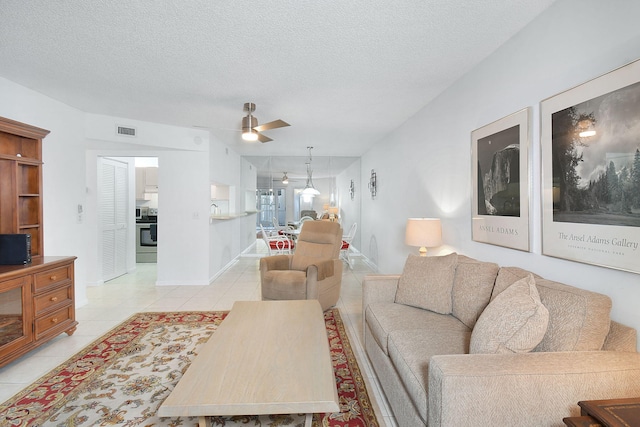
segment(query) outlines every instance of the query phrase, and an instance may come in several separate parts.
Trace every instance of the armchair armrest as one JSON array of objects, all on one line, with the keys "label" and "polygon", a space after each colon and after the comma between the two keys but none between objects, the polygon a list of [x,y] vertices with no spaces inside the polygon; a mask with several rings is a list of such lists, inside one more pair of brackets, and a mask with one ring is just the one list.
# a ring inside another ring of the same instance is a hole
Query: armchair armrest
[{"label": "armchair armrest", "polygon": [[315,277],[315,280],[321,281],[329,277],[331,277],[335,274],[335,270],[336,260],[332,259],[328,259],[322,260],[315,261],[307,267],[307,277]]},{"label": "armchair armrest", "polygon": [[292,255],[274,255],[270,256],[264,257],[260,259],[260,271],[264,272],[272,270],[289,270],[291,261]]},{"label": "armchair armrest", "polygon": [[[307,298],[314,298],[319,300],[323,311],[336,304],[339,299],[342,279],[342,274],[343,268],[342,261],[338,259],[329,259],[331,260],[322,261],[308,266],[306,271],[307,289]],[[327,274],[321,275],[321,271],[326,269],[331,271],[331,275]]]},{"label": "armchair armrest", "polygon": [[600,351],[582,352],[564,352],[503,354],[441,355],[432,357],[429,364],[428,423],[430,427],[449,427],[467,425],[535,425],[561,426],[563,417],[579,415],[578,401],[598,399],[631,397],[640,395],[640,353],[632,352]]}]

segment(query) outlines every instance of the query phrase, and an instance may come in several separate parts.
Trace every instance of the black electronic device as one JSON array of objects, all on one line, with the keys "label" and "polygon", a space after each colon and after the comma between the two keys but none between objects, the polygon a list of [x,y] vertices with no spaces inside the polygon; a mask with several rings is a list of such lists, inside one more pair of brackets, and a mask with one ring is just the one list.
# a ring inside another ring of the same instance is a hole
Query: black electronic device
[{"label": "black electronic device", "polygon": [[31,263],[31,235],[27,234],[0,234],[0,265],[22,265]]}]

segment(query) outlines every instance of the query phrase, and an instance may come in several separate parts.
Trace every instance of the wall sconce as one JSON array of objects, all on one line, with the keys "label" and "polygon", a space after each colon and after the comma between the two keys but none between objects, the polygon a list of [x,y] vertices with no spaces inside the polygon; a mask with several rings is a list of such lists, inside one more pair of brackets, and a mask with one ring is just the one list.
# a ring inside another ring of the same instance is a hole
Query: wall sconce
[{"label": "wall sconce", "polygon": [[368,186],[370,190],[372,199],[375,199],[375,197],[377,193],[377,177],[376,173],[372,168],[371,172],[370,179]]},{"label": "wall sconce", "polygon": [[406,228],[405,243],[410,246],[415,246],[420,247],[419,252],[421,256],[426,256],[427,251],[426,247],[436,247],[442,245],[442,232],[440,219],[436,218],[409,218],[407,221]]},{"label": "wall sconce", "polygon": [[350,197],[352,201],[354,200],[355,188],[354,182],[352,178],[350,183],[349,190]]}]

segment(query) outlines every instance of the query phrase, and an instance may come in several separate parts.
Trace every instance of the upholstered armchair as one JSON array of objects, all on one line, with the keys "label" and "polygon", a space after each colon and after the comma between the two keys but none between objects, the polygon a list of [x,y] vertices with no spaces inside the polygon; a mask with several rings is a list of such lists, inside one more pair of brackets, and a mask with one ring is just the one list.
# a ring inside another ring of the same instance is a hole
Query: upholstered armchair
[{"label": "upholstered armchair", "polygon": [[325,310],[335,305],[339,299],[340,293],[343,266],[339,256],[342,240],[342,229],[338,223],[325,221],[308,221],[304,225],[297,240],[294,255],[277,255],[265,257],[260,260],[260,265],[262,300],[293,300],[316,299],[320,302],[322,309]]}]

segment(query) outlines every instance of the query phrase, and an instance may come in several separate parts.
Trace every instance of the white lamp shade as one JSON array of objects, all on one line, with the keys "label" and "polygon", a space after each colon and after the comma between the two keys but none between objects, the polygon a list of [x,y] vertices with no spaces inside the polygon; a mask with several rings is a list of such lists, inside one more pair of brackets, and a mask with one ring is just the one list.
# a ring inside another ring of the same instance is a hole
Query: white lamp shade
[{"label": "white lamp shade", "polygon": [[407,221],[406,228],[405,243],[410,246],[425,247],[436,247],[442,245],[442,232],[440,219],[436,218],[409,218]]}]

